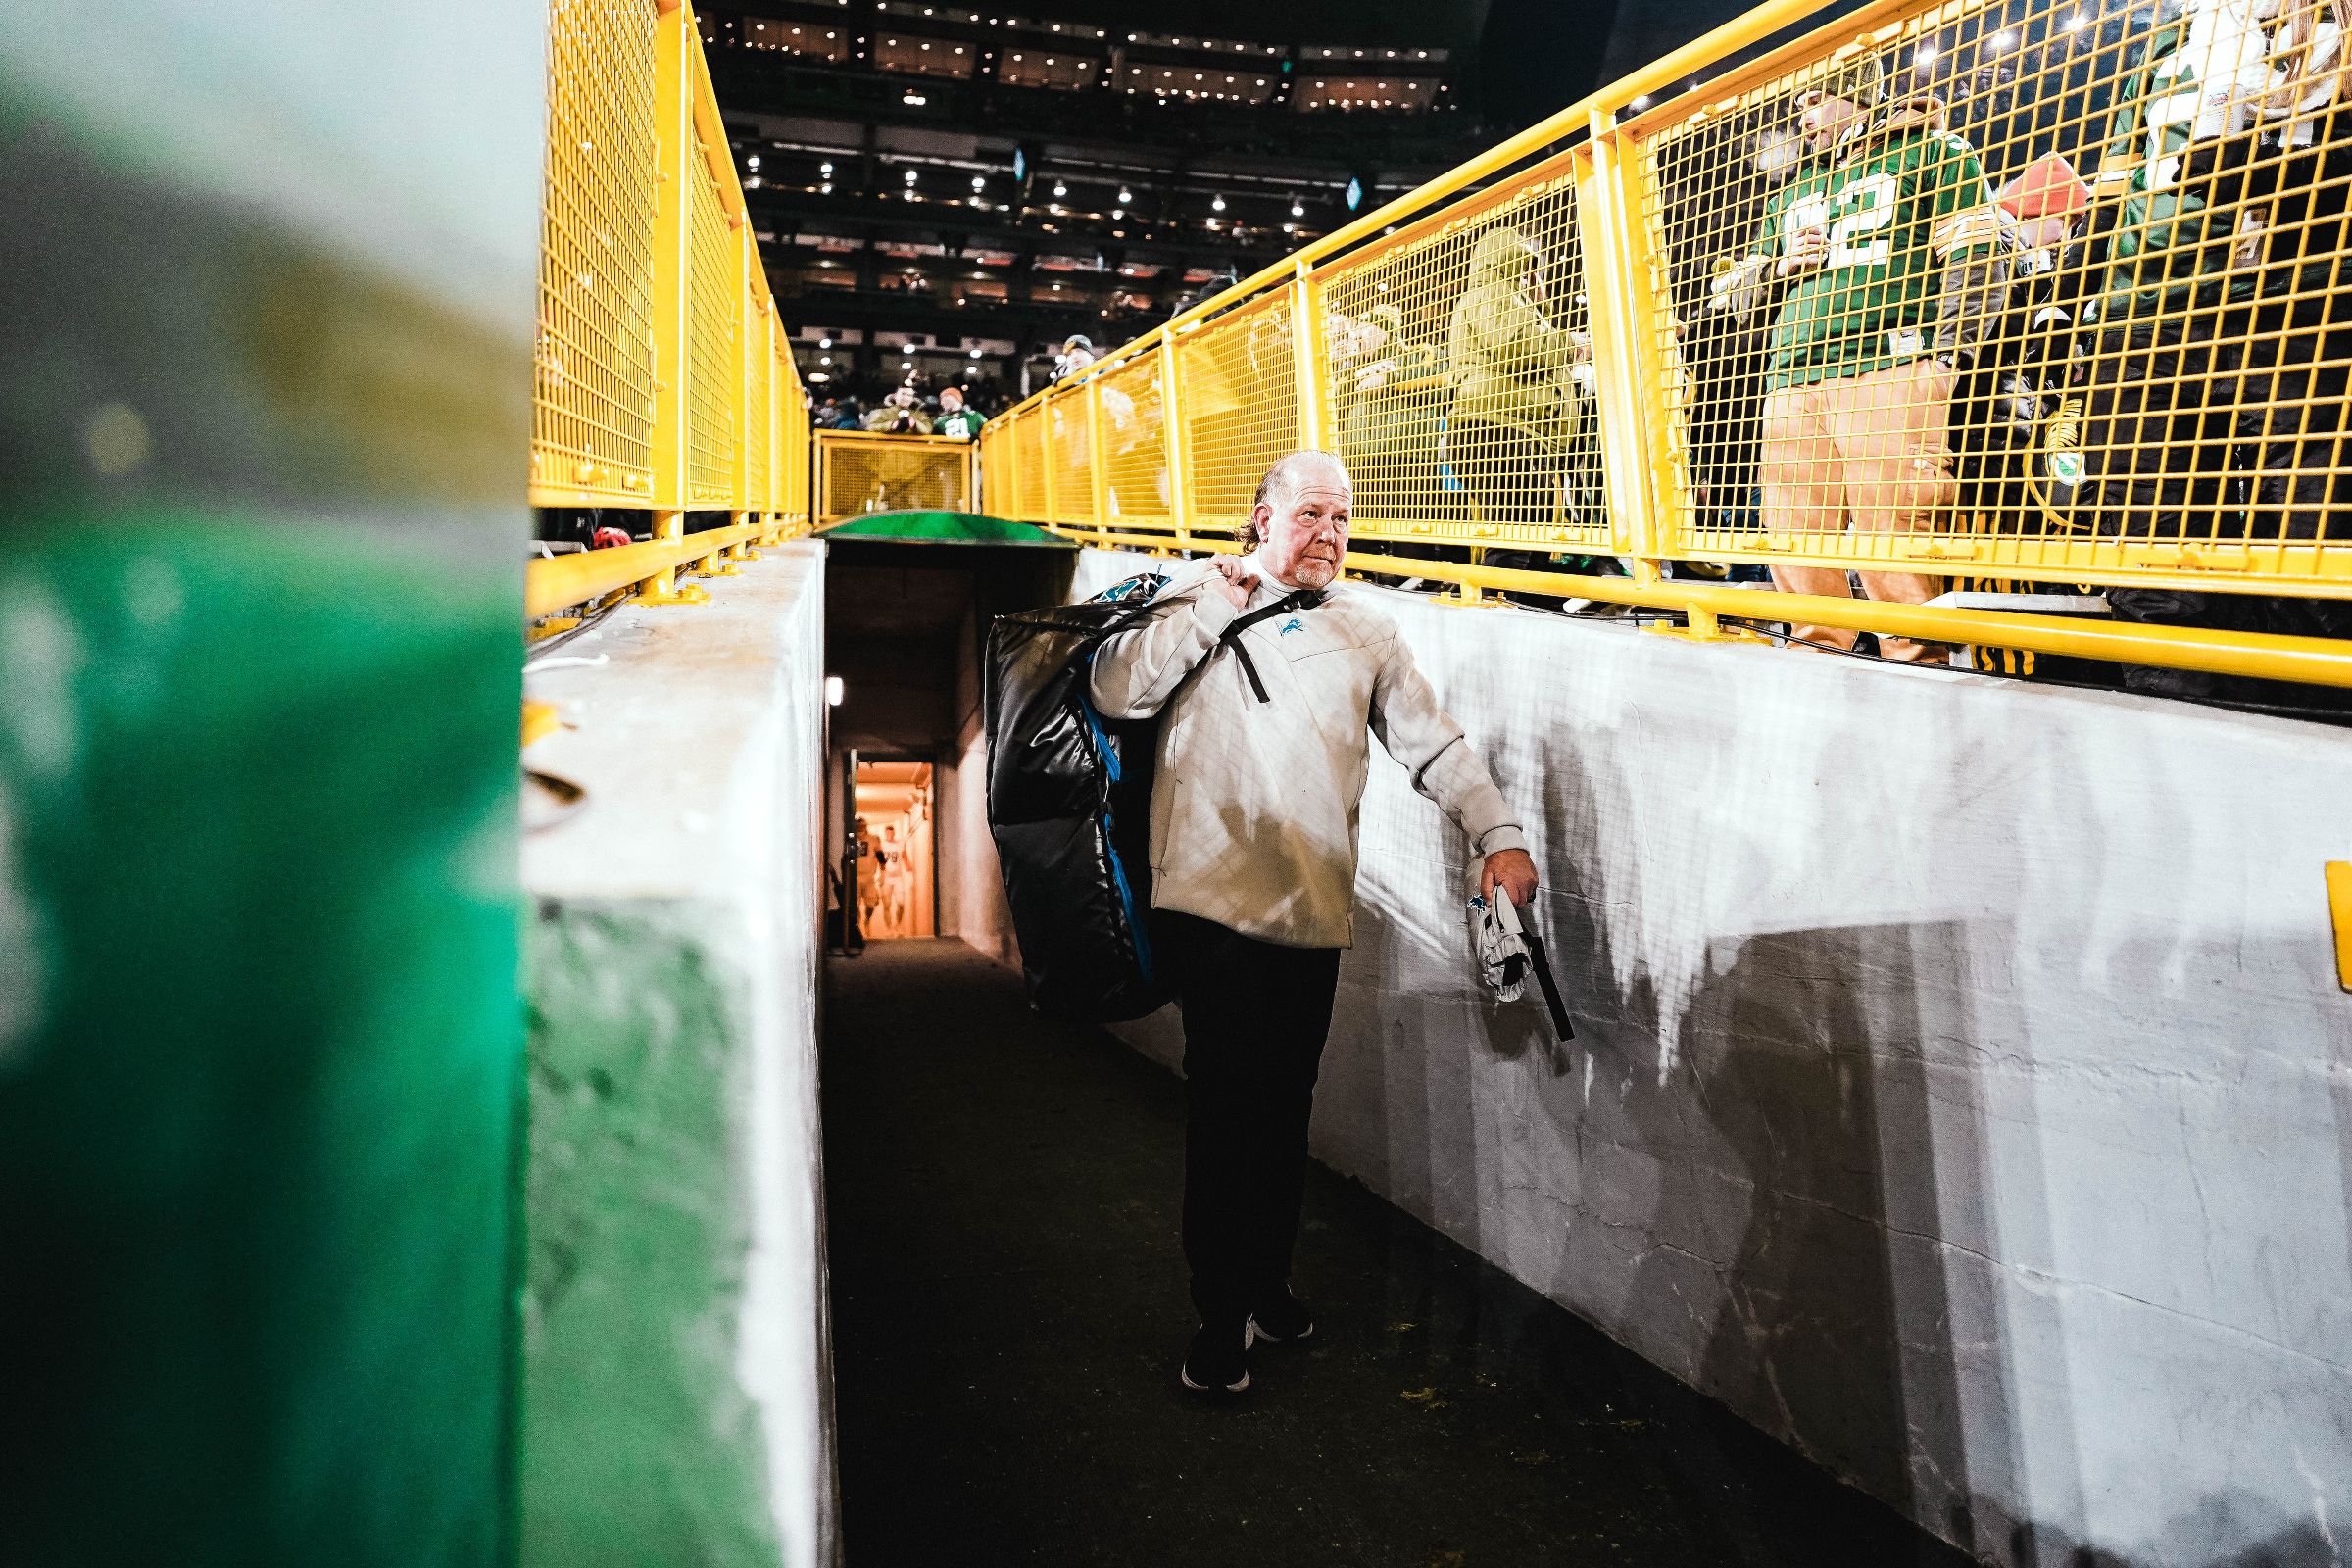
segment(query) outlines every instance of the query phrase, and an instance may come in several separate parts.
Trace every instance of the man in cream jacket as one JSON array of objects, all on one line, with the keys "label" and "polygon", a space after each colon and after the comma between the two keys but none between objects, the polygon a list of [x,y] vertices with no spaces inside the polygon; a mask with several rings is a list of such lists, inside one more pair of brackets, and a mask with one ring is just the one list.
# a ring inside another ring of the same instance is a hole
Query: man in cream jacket
[{"label": "man in cream jacket", "polygon": [[1370,595],[1332,585],[1347,546],[1352,483],[1336,457],[1297,451],[1276,462],[1260,483],[1247,535],[1250,555],[1200,562],[1164,590],[1151,616],[1102,645],[1092,665],[1092,695],[1102,712],[1127,719],[1162,714],[1150,835],[1155,942],[1184,1014],[1188,1112],[1183,1240],[1201,1324],[1179,1373],[1185,1388],[1208,1395],[1246,1390],[1252,1343],[1297,1343],[1314,1330],[1288,1280],[1302,1193],[1311,1097],[1333,1007],[1341,952],[1351,943],[1359,805],[1369,769],[1368,731],[1410,772],[1414,787],[1451,816],[1483,862],[1482,884],[1526,905],[1538,883],[1520,825],[1457,724],[1441,707],[1390,617]]}]

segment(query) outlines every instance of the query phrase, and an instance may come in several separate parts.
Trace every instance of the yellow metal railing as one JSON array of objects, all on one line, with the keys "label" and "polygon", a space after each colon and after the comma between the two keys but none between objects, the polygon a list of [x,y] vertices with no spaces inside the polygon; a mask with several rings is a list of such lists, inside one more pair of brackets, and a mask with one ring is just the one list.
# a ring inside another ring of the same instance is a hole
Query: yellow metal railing
[{"label": "yellow metal railing", "polygon": [[[1339,452],[1353,471],[1359,566],[1498,587],[1510,563],[1580,574],[1572,593],[1689,612],[1694,627],[1728,614],[1907,639],[2081,653],[2048,619],[1920,604],[1947,588],[2001,582],[2352,599],[2352,256],[2342,192],[2352,181],[2352,77],[2334,22],[2299,0],[2266,21],[2222,0],[2195,0],[2176,19],[2066,0],[1882,0],[1747,62],[1732,64],[1817,8],[1769,3],[1189,311],[991,422],[980,436],[988,511],[1099,541],[1210,549],[1242,519],[1267,462],[1298,445]],[[2352,643],[2114,622],[2095,636],[2105,658],[2352,685]],[[1690,585],[1668,563],[1763,564],[1787,598]],[[1382,551],[1397,545],[1445,545],[1458,571]],[[1878,604],[1843,598],[1851,569]]]},{"label": "yellow metal railing", "polygon": [[[659,603],[701,597],[675,581],[681,569],[722,570],[760,541],[808,531],[812,452],[809,410],[762,268],[690,7],[673,0],[553,0],[550,32],[548,148],[529,501],[535,506],[628,509],[650,513],[651,544],[530,564],[527,599],[534,617],[622,590]],[[686,533],[687,511],[728,513],[726,525]]]},{"label": "yellow metal railing", "polygon": [[815,432],[818,470],[816,519],[821,528],[860,514],[901,511],[976,512],[978,450],[973,442],[952,437],[837,430]]}]

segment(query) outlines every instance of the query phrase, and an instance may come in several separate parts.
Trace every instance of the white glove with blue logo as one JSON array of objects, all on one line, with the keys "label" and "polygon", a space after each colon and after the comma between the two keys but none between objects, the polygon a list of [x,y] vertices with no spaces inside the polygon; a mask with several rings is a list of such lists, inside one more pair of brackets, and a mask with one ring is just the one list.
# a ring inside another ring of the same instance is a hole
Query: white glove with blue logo
[{"label": "white glove with blue logo", "polygon": [[1502,1002],[1516,1001],[1524,991],[1530,964],[1528,946],[1515,908],[1507,892],[1497,885],[1491,900],[1473,893],[1467,904],[1473,947],[1482,977]]}]

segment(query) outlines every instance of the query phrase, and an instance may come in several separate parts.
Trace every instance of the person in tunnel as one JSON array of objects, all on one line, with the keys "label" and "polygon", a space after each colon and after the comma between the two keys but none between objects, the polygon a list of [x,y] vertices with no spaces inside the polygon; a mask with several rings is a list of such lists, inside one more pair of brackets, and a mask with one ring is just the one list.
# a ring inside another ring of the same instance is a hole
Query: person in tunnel
[{"label": "person in tunnel", "polygon": [[1154,938],[1184,1014],[1187,1122],[1183,1242],[1200,1323],[1179,1370],[1183,1387],[1207,1396],[1247,1389],[1251,1345],[1295,1343],[1313,1333],[1313,1319],[1289,1287],[1301,1198],[1312,1095],[1333,1007],[1342,951],[1351,943],[1358,811],[1369,769],[1368,731],[1409,771],[1414,788],[1446,811],[1482,859],[1481,893],[1503,887],[1523,906],[1538,885],[1522,829],[1457,722],[1443,710],[1389,614],[1365,592],[1333,586],[1346,548],[1353,487],[1345,465],[1325,452],[1292,452],[1262,477],[1243,539],[1250,554],[1203,561],[1163,589],[1150,615],[1104,642],[1092,662],[1091,693],[1104,714],[1126,719],[1161,716],[1150,834]]}]

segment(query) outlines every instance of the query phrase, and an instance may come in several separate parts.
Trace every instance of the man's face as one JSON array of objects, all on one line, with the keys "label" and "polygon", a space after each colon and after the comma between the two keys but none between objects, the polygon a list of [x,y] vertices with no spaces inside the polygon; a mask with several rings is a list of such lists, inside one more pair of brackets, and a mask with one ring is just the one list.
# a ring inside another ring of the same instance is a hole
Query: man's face
[{"label": "man's face", "polygon": [[1800,106],[1799,129],[1818,148],[1834,147],[1861,116],[1861,107],[1850,101],[1817,92],[1807,96]]},{"label": "man's face", "polygon": [[943,412],[952,413],[961,408],[964,399],[958,390],[952,388],[942,389],[941,402]]},{"label": "man's face", "polygon": [[1301,588],[1322,589],[1336,578],[1347,544],[1352,497],[1334,472],[1314,472],[1286,497],[1277,497],[1283,504],[1279,511],[1272,507],[1260,508],[1255,521],[1265,537],[1264,549],[1268,566],[1277,578]]}]

